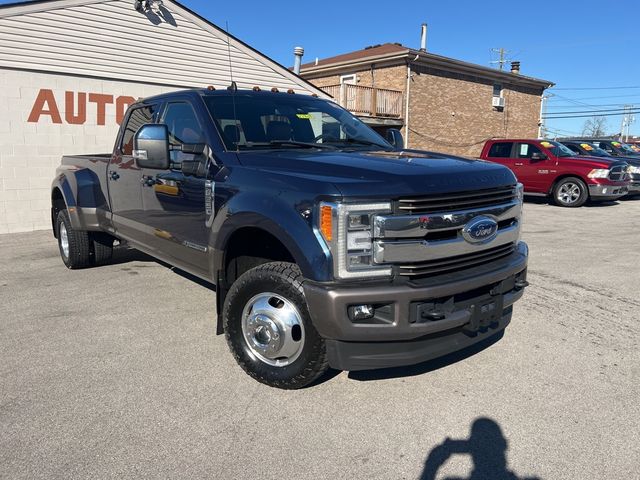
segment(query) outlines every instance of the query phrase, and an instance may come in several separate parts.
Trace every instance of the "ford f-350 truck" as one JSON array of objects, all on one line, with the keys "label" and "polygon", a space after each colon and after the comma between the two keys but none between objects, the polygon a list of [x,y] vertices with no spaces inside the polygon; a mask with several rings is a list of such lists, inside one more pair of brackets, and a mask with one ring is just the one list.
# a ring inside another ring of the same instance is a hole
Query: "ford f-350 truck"
[{"label": "ford f-350 truck", "polygon": [[64,156],[52,185],[52,226],[64,264],[72,269],[108,262],[116,239],[215,285],[219,333],[224,333],[234,357],[246,372],[259,381],[278,388],[300,388],[313,382],[328,368],[355,370],[410,365],[456,351],[501,333],[511,319],[513,306],[526,288],[527,245],[519,239],[523,189],[509,169],[493,163],[403,148],[400,132],[394,130],[388,142],[348,112],[331,101],[295,93],[208,89],[169,93],[137,102],[128,109],[111,155]]}]

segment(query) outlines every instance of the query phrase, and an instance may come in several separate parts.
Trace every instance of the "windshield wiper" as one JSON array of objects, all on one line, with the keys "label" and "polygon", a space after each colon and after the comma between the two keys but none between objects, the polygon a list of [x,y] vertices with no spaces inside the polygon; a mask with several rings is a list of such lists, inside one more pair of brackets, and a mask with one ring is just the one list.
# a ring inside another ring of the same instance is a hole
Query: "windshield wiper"
[{"label": "windshield wiper", "polygon": [[348,139],[343,139],[332,142],[333,143],[346,144],[353,145],[372,146],[386,150],[390,150],[391,148],[390,146],[384,145],[374,142],[367,140],[359,140],[351,138],[346,138]]},{"label": "windshield wiper", "polygon": [[336,147],[330,145],[308,142],[304,142],[292,140],[275,140],[268,142],[247,142],[247,146],[252,147],[266,147],[273,146],[277,147],[282,146],[291,146],[303,148],[307,148],[330,149],[335,151]]}]

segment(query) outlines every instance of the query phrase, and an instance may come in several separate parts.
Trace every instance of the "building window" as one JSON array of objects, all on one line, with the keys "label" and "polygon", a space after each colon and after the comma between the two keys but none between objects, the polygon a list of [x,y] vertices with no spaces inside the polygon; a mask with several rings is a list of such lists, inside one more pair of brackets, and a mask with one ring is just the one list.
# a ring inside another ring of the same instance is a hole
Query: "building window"
[{"label": "building window", "polygon": [[502,97],[503,92],[503,88],[501,84],[494,84],[493,87],[493,96],[496,97]]}]

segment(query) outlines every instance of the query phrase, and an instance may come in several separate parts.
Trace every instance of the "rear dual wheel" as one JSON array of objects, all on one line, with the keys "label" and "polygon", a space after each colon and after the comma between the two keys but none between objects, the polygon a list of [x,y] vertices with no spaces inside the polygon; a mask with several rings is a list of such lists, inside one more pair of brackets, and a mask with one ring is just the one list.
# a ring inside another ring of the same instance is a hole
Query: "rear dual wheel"
[{"label": "rear dual wheel", "polygon": [[56,228],[58,244],[61,257],[64,264],[70,269],[78,269],[104,263],[111,259],[113,251],[113,237],[107,234],[99,232],[90,232],[74,229],[71,223],[68,211],[63,209],[58,212],[56,220]]}]

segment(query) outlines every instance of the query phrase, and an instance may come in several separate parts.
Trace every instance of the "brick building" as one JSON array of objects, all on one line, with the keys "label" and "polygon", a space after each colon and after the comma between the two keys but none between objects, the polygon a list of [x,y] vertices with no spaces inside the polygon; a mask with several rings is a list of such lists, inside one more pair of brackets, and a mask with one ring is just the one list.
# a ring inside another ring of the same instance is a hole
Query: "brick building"
[{"label": "brick building", "polygon": [[544,90],[552,86],[551,82],[519,74],[519,63],[513,62],[511,71],[503,71],[445,57],[395,44],[388,43],[302,65],[300,75],[333,96],[343,106],[356,114],[381,133],[392,127],[402,129],[407,147],[441,151],[477,157],[485,140],[497,137],[537,137],[540,117],[541,99]]}]

